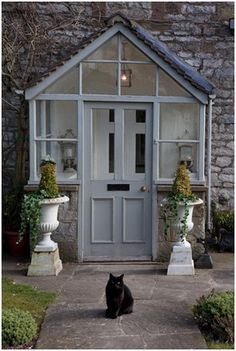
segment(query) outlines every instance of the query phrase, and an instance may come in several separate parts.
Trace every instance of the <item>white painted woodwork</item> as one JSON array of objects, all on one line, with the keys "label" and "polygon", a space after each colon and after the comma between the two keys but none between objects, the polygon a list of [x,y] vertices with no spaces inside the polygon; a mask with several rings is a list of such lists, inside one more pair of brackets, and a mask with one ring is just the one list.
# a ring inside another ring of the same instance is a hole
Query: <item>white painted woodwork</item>
[{"label": "white painted woodwork", "polygon": [[[84,124],[85,131],[84,148],[86,155],[84,159],[83,194],[83,256],[83,260],[109,260],[130,259],[151,259],[152,253],[152,149],[152,109],[150,104],[121,104],[117,103],[109,104],[87,103],[85,107]],[[145,173],[138,173],[143,166],[137,165],[136,148],[136,134],[145,134],[145,149],[144,153],[145,163]],[[114,170],[109,168],[109,133],[114,133]],[[145,111],[145,123],[136,123],[136,110]],[[129,190],[108,190],[108,184],[112,186],[120,185],[129,186]],[[114,110],[114,123],[109,116],[109,110]],[[146,187],[146,191],[141,191],[141,187]]]}]

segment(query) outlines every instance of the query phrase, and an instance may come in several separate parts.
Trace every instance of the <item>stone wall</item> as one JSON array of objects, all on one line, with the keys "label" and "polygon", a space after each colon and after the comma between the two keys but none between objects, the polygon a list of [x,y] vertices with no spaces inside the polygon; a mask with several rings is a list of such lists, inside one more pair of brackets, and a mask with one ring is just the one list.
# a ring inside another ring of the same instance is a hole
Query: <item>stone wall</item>
[{"label": "stone wall", "polygon": [[[201,73],[205,78],[210,80],[215,86],[216,99],[213,109],[212,161],[212,193],[214,201],[225,206],[233,206],[234,167],[233,163],[234,147],[234,88],[234,33],[229,28],[229,19],[234,16],[234,2],[101,2],[43,3],[36,3],[40,22],[46,28],[52,27],[50,33],[50,50],[43,47],[38,52],[32,72],[32,78],[43,74],[59,60],[67,56],[70,51],[79,45],[80,41],[88,35],[96,28],[101,27],[107,17],[118,11],[141,24],[189,64]],[[12,88],[3,86],[3,98],[8,103],[3,102],[3,161],[6,157],[7,151],[16,138],[17,114],[18,99]],[[4,166],[4,171],[11,170],[7,174],[14,175],[14,163],[16,152],[14,146]],[[3,17],[8,11],[13,12],[15,16],[20,16],[20,12],[15,12],[16,3],[6,3],[2,5]],[[60,25],[53,27],[53,21],[59,15]],[[10,176],[3,177],[4,185],[8,187]],[[22,54],[22,68],[24,65],[24,54]]]},{"label": "stone wall", "polygon": [[80,232],[80,222],[78,217],[79,215],[79,186],[60,186],[60,192],[69,197],[70,201],[60,206],[59,207],[58,218],[59,222],[59,226],[52,236],[52,240],[55,240],[58,244],[59,248],[60,256],[63,262],[76,262],[78,259],[78,236]]}]

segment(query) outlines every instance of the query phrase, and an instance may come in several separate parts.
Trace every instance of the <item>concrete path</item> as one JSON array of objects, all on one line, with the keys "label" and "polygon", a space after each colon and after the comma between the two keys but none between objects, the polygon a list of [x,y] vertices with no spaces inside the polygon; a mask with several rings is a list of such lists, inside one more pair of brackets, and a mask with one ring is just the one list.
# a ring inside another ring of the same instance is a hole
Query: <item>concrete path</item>
[{"label": "concrete path", "polygon": [[[8,276],[17,282],[30,284],[42,290],[58,292],[58,297],[55,303],[48,308],[36,348],[41,349],[203,349],[208,348],[193,318],[191,307],[202,294],[208,294],[213,288],[217,291],[233,290],[234,286],[233,260],[233,254],[227,253],[223,254],[212,254],[214,270],[197,270],[195,276],[166,276],[166,264],[149,263],[129,264],[64,264],[63,270],[58,277],[26,277],[27,264],[7,260],[3,262],[3,276]],[[105,287],[110,271],[115,275],[125,274],[124,280],[131,290],[135,299],[134,310],[132,314],[121,316],[114,320],[105,318]]]}]

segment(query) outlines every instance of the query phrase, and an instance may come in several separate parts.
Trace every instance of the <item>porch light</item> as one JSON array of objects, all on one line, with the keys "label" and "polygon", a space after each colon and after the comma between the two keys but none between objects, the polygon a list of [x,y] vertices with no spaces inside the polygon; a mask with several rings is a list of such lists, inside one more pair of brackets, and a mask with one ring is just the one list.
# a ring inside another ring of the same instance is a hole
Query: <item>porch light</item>
[{"label": "porch light", "polygon": [[122,81],[126,81],[128,79],[124,71],[123,72],[121,78]]},{"label": "porch light", "polygon": [[188,170],[191,172],[193,171],[193,150],[192,145],[185,144],[181,144],[177,147],[179,147],[179,160],[180,164],[185,164]]},{"label": "porch light", "polygon": [[[131,69],[127,69],[125,64],[123,64],[124,69],[121,69],[121,87],[131,87],[132,71]],[[126,61],[126,56],[125,49],[127,42],[123,41],[122,44],[123,51],[123,55],[122,60]]]},{"label": "porch light", "polygon": [[128,69],[123,69],[125,70],[121,70],[121,86],[124,87],[131,87],[132,74],[132,70]]},{"label": "porch light", "polygon": [[[75,161],[76,155],[76,142],[72,141],[60,141],[59,143],[61,148],[62,158],[62,162],[64,166],[63,165],[64,172],[69,172],[74,173],[76,169],[76,165]],[[75,135],[73,133],[72,129],[67,129],[65,134],[59,137],[62,138],[68,139],[71,138],[75,139]]]}]

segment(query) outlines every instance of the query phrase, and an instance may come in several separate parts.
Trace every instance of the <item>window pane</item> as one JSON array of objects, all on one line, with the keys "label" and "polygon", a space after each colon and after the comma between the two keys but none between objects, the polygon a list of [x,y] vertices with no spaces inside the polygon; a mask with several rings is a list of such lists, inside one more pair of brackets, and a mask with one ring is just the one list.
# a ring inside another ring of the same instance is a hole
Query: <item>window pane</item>
[{"label": "window pane", "polygon": [[77,179],[77,151],[76,153],[77,143],[71,144],[74,145],[73,152],[69,153],[63,153],[63,150],[61,142],[56,142],[44,141],[38,142],[37,140],[36,145],[37,169],[37,174],[40,178],[40,164],[42,159],[47,155],[49,155],[53,158],[57,165],[57,180],[72,179]]},{"label": "window pane", "polygon": [[114,173],[114,161],[115,157],[114,153],[115,143],[115,137],[114,133],[109,133],[109,173]]},{"label": "window pane", "polygon": [[[194,144],[188,143],[190,144],[176,143],[160,143],[160,149],[159,166],[160,178],[166,178],[170,179],[175,177],[175,173],[177,168],[179,164],[185,162],[189,170],[190,179],[194,179],[197,178],[198,167],[197,160],[197,156],[198,144]],[[188,152],[183,149],[188,145]],[[190,148],[191,152],[189,150]]]},{"label": "window pane", "polygon": [[116,79],[117,75],[117,65],[108,63],[82,63],[82,90],[83,94],[107,94],[111,95],[117,93]]},{"label": "window pane", "polygon": [[110,118],[114,113],[114,109],[112,114],[109,109],[93,109],[93,164],[93,175],[95,179],[110,179],[114,177],[115,157],[114,153],[115,149],[114,145],[115,139],[114,132],[115,134],[115,124],[110,122]]},{"label": "window pane", "polygon": [[[140,175],[145,173],[145,138],[146,126],[145,122],[146,118],[146,110],[128,110],[128,109],[124,111],[124,172],[126,177],[133,177],[138,174]],[[137,116],[142,114],[142,122],[137,122]]]},{"label": "window pane", "polygon": [[160,69],[159,70],[159,96],[191,96],[190,94],[177,83]]},{"label": "window pane", "polygon": [[146,111],[144,110],[136,110],[136,123],[145,123],[146,115]]},{"label": "window pane", "polygon": [[60,78],[55,82],[45,89],[44,93],[66,94],[78,94],[79,92],[79,70],[77,66]]},{"label": "window pane", "polygon": [[124,95],[152,95],[152,96],[156,94],[156,66],[152,64],[121,64],[121,75],[120,79],[121,85],[121,94]]},{"label": "window pane", "polygon": [[199,104],[173,104],[161,103],[160,106],[160,138],[168,140],[198,140],[199,136]]},{"label": "window pane", "polygon": [[136,134],[136,173],[145,173],[145,134]]},{"label": "window pane", "polygon": [[114,36],[114,37],[110,39],[99,48],[86,58],[86,60],[107,60],[118,59],[118,49],[117,51],[118,46],[117,44],[118,36]]},{"label": "window pane", "polygon": [[115,116],[114,112],[116,111],[112,110],[109,110],[109,122],[114,123],[115,121]]},{"label": "window pane", "polygon": [[[73,101],[36,101],[36,136],[46,138],[57,138],[68,137],[73,139],[77,137],[77,102]],[[71,132],[69,136],[66,135],[68,128]]]},{"label": "window pane", "polygon": [[123,36],[121,36],[121,60],[136,61],[150,61],[150,59],[141,51],[135,46],[127,39]]}]

